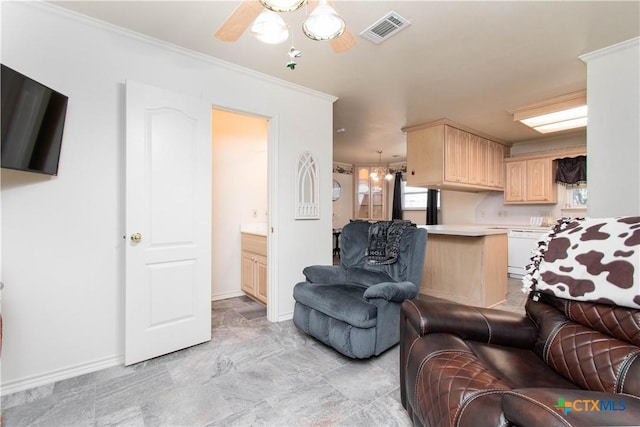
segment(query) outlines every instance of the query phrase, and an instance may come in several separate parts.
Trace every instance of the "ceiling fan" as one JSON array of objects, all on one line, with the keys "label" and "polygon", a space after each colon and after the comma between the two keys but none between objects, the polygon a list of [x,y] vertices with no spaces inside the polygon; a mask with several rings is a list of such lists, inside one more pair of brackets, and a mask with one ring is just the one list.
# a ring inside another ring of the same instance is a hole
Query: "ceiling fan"
[{"label": "ceiling fan", "polygon": [[[236,42],[251,24],[256,25],[256,19],[277,12],[287,12],[296,10],[302,6],[306,1],[309,15],[303,27],[303,31],[307,37],[317,40],[328,40],[335,53],[342,53],[352,48],[355,44],[355,39],[349,29],[344,26],[344,22],[335,12],[335,7],[332,0],[243,0],[240,4],[215,33],[215,37],[219,40],[227,42]],[[337,17],[342,22],[342,26],[340,30],[327,35],[315,35],[309,19],[325,10],[328,5],[331,9],[333,18]],[[286,35],[277,41],[266,41],[256,35],[259,39],[268,43],[279,43],[285,41],[288,36],[288,29]],[[275,19],[279,19],[283,27],[287,26],[278,15]]]}]

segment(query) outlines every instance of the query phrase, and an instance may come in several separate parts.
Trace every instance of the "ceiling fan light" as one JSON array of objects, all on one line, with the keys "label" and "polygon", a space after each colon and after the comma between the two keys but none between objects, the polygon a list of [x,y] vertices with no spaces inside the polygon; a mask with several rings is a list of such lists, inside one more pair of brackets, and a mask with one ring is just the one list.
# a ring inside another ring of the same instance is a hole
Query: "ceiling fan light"
[{"label": "ceiling fan light", "polygon": [[305,0],[259,0],[262,5],[266,8],[272,11],[277,12],[289,12],[294,11],[300,8],[303,4]]},{"label": "ceiling fan light", "polygon": [[331,6],[327,5],[326,0],[320,3],[313,11],[305,21],[303,25],[303,31],[306,36],[314,40],[330,40],[339,37],[344,31],[346,26],[344,21]]},{"label": "ceiling fan light", "polygon": [[265,9],[255,20],[251,28],[251,32],[259,41],[269,44],[280,44],[287,40],[289,36],[289,32],[286,24],[282,18],[276,13]]}]

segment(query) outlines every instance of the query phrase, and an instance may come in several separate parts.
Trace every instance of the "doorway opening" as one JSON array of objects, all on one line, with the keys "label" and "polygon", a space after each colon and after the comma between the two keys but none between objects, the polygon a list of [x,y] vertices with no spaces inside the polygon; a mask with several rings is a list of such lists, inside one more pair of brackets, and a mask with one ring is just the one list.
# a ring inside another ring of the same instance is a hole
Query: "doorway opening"
[{"label": "doorway opening", "polygon": [[[243,263],[241,253],[241,230],[248,230],[257,237],[264,235],[266,240],[269,221],[268,202],[268,157],[269,119],[217,108],[212,108],[212,256],[211,265],[212,271],[211,292],[212,300],[218,300],[250,294],[242,290],[242,280]],[[253,294],[248,296],[257,299]]]}]

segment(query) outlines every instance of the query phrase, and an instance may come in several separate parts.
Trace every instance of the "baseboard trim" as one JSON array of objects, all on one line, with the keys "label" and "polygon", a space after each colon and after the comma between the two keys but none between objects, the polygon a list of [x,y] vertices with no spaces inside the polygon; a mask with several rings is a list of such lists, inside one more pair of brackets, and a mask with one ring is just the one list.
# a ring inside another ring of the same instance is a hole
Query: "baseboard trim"
[{"label": "baseboard trim", "polygon": [[124,359],[123,355],[117,355],[99,359],[89,362],[77,365],[59,369],[41,374],[5,382],[2,382],[1,396],[3,396],[66,379],[124,364]]},{"label": "baseboard trim", "polygon": [[212,294],[211,301],[215,301],[222,300],[230,298],[244,296],[246,295],[243,291],[239,290],[240,291],[236,291],[225,293],[213,295]]}]

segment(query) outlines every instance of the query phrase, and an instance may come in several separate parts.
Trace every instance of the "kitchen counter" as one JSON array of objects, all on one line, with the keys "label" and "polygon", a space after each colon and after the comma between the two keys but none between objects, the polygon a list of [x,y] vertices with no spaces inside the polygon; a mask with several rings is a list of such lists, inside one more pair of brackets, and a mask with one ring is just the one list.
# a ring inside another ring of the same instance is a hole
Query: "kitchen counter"
[{"label": "kitchen counter", "polygon": [[546,225],[534,226],[527,224],[494,224],[496,225],[490,224],[476,224],[476,226],[486,227],[493,228],[500,228],[510,230],[538,231],[546,232],[551,230],[555,224]]},{"label": "kitchen counter", "polygon": [[487,226],[465,225],[439,225],[435,226],[421,226],[428,230],[427,247],[420,293],[453,301],[464,304],[482,307],[492,307],[506,300],[507,284],[507,234],[510,229]]},{"label": "kitchen counter", "polygon": [[517,230],[543,232],[547,232],[551,230],[552,226],[541,226],[519,225],[514,224],[510,225],[473,224],[471,225],[419,225],[418,227],[427,229],[429,234],[443,234],[465,236],[482,236],[507,233],[510,230]]},{"label": "kitchen counter", "polygon": [[469,236],[475,237],[482,236],[502,234],[506,234],[509,229],[507,228],[479,225],[427,225],[418,227],[427,229],[428,234],[441,234],[446,235]]}]

